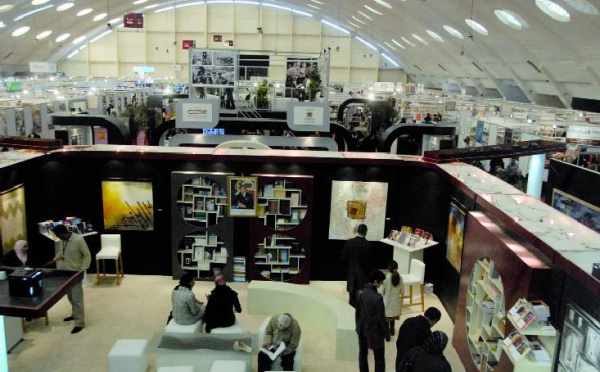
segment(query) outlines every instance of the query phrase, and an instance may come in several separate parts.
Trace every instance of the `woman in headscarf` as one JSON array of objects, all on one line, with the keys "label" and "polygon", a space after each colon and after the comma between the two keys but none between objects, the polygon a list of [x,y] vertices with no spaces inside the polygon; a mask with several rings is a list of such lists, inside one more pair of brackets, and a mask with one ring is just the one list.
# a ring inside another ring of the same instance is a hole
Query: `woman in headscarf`
[{"label": "woman in headscarf", "polygon": [[20,240],[15,243],[14,249],[8,252],[2,259],[2,263],[6,266],[13,267],[28,266],[32,266],[28,259],[28,242],[24,240]]},{"label": "woman in headscarf", "polygon": [[451,372],[451,366],[443,354],[443,352],[448,342],[448,337],[443,331],[434,331],[427,339],[422,346],[413,348],[407,353],[402,362],[399,371],[402,372],[415,372],[419,371],[436,372]]}]

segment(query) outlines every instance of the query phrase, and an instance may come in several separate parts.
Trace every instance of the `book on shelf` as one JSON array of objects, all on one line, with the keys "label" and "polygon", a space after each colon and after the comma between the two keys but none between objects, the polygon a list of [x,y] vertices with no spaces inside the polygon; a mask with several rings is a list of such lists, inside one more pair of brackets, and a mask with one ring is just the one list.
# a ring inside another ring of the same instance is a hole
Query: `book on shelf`
[{"label": "book on shelf", "polygon": [[217,235],[213,233],[209,233],[208,238],[208,242],[207,240],[208,245],[217,245],[218,241]]},{"label": "book on shelf", "polygon": [[265,353],[273,362],[286,348],[286,346],[283,340],[277,348],[276,345],[272,345],[267,348],[269,349],[260,347],[259,351]]},{"label": "book on shelf", "polygon": [[288,263],[289,257],[289,250],[287,249],[282,249],[280,252],[280,262],[284,263]]},{"label": "book on shelf", "polygon": [[193,216],[193,207],[191,206],[185,206],[184,217],[187,218],[192,218]]},{"label": "book on shelf", "polygon": [[268,198],[273,198],[273,186],[272,184],[268,184],[264,186],[263,191],[263,197]]},{"label": "book on shelf", "polygon": [[503,343],[513,359],[517,361],[531,351],[528,339],[516,330],[510,333],[508,337],[504,339]]},{"label": "book on shelf", "polygon": [[509,315],[511,319],[515,325],[519,330],[524,330],[536,317],[534,310],[530,303],[525,299],[519,299],[515,304],[509,311]]},{"label": "book on shelf", "polygon": [[542,300],[533,300],[535,301],[530,301],[530,303],[536,316],[536,319],[540,322],[547,322],[550,317],[550,309],[548,305]]},{"label": "book on shelf", "polygon": [[531,350],[531,354],[536,362],[541,363],[551,363],[551,359],[549,354],[545,347],[535,338],[528,338]]},{"label": "book on shelf", "polygon": [[285,181],[283,180],[278,180],[274,181],[274,189],[284,189]]},{"label": "book on shelf", "polygon": [[294,192],[290,193],[290,202],[291,206],[295,207],[300,205],[300,193],[298,192]]},{"label": "book on shelf", "polygon": [[216,206],[215,201],[214,199],[206,199],[206,210],[209,211],[215,211]]},{"label": "book on shelf", "polygon": [[299,222],[299,212],[297,210],[293,210],[291,214],[291,220],[289,220],[293,223],[295,223]]},{"label": "book on shelf", "polygon": [[400,244],[407,244],[411,236],[411,234],[406,232],[401,231],[397,236],[396,238],[396,242],[397,242]]},{"label": "book on shelf", "polygon": [[279,201],[279,214],[286,215],[290,215],[290,200],[284,199],[283,199]]},{"label": "book on shelf", "polygon": [[416,246],[416,245],[420,240],[421,239],[419,235],[411,234],[409,239],[407,243],[406,243],[407,245],[412,247]]},{"label": "book on shelf", "polygon": [[411,227],[409,226],[402,226],[401,228],[401,232],[406,232],[404,233],[412,234],[412,230],[413,231]]},{"label": "book on shelf", "polygon": [[269,200],[268,203],[267,209],[267,213],[272,214],[277,214],[279,211],[279,200]]}]

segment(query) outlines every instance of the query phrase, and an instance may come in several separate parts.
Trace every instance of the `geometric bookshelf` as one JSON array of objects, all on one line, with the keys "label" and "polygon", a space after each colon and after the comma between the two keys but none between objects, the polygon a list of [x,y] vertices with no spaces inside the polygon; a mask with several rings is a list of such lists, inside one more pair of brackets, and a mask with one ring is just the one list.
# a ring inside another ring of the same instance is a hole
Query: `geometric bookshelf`
[{"label": "geometric bookshelf", "polygon": [[472,269],[467,292],[466,305],[466,313],[467,343],[475,364],[479,371],[492,371],[499,362],[502,350],[501,343],[505,336],[506,324],[506,317],[502,281],[494,262],[487,258],[480,258]]},{"label": "geometric bookshelf", "polygon": [[308,284],[310,280],[310,259],[312,232],[311,225],[312,215],[311,210],[312,200],[313,176],[262,174],[251,174],[258,177],[257,218],[250,219],[250,235],[247,262],[247,274],[249,280],[265,280],[280,281],[301,284]]},{"label": "geometric bookshelf", "polygon": [[218,271],[228,280],[233,280],[233,220],[226,214],[227,202],[226,189],[227,177],[233,174],[196,172],[171,172],[171,218],[172,246],[171,250],[173,279],[177,279],[185,272],[192,273],[198,280],[211,280]]}]

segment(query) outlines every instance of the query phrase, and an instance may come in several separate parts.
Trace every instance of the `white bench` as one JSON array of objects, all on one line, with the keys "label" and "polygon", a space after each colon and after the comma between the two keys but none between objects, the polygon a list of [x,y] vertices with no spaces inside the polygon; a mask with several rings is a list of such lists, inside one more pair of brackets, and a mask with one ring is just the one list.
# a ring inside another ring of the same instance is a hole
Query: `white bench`
[{"label": "white bench", "polygon": [[115,342],[108,355],[110,372],[145,372],[148,366],[148,362],[146,353],[146,349],[149,341],[145,339],[120,339]]},{"label": "white bench", "polygon": [[243,327],[240,323],[236,318],[234,325],[227,327],[220,327],[214,328],[208,333],[215,334],[219,334],[234,333],[238,334],[247,333],[251,333]]},{"label": "white bench", "polygon": [[355,330],[355,319],[354,308],[345,302],[332,296],[307,286],[279,282],[263,281],[252,281],[248,286],[248,315],[264,315],[269,316],[288,312],[299,322],[301,327],[306,326],[322,331],[329,335],[335,343],[335,360],[350,361],[356,361],[358,353],[358,337]]},{"label": "white bench", "polygon": [[202,327],[203,323],[201,319],[195,323],[188,325],[181,325],[176,322],[174,318],[172,318],[165,327],[165,332],[172,333],[198,333],[202,332]]}]

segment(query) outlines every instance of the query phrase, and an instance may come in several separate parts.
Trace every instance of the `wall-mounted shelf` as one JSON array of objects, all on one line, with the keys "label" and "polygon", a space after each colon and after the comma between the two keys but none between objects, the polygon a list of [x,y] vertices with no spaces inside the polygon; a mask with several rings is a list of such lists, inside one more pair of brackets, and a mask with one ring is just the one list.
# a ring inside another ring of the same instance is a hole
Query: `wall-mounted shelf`
[{"label": "wall-mounted shelf", "polygon": [[294,238],[278,234],[274,234],[265,238],[258,245],[254,258],[254,262],[263,277],[279,281],[285,281],[298,274],[302,267],[306,258],[306,254]]}]

